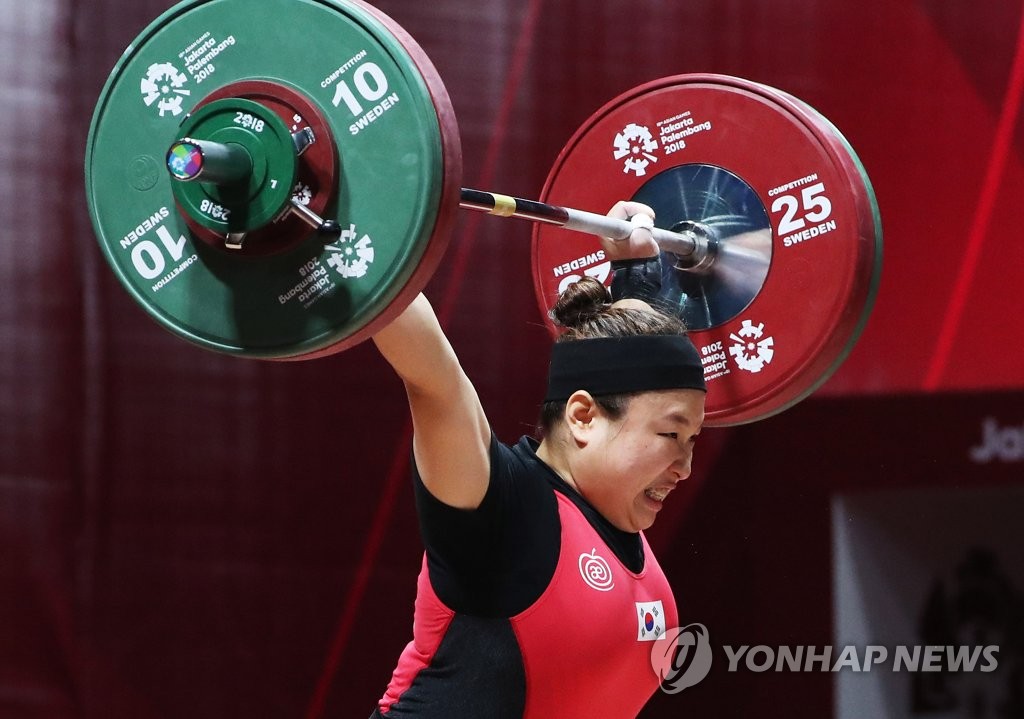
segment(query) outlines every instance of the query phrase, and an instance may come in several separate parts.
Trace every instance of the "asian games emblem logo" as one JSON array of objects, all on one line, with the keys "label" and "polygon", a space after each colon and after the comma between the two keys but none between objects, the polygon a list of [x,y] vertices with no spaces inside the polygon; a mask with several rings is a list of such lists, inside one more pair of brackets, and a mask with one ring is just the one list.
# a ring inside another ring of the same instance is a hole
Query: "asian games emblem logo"
[{"label": "asian games emblem logo", "polygon": [[582,553],[579,558],[579,567],[581,575],[586,584],[597,591],[610,591],[614,586],[614,581],[612,576],[611,569],[606,560],[596,554],[596,548],[590,554]]},{"label": "asian games emblem logo", "polygon": [[191,91],[183,89],[188,79],[186,75],[182,73],[171,63],[155,63],[149,66],[146,76],[140,81],[140,90],[147,108],[156,102],[160,117],[168,113],[175,117],[183,113],[182,105],[184,97],[191,95]]},{"label": "asian games emblem logo", "polygon": [[613,156],[617,160],[625,159],[623,173],[633,172],[637,177],[646,176],[648,166],[653,162],[657,162],[659,158],[654,154],[658,149],[658,143],[648,128],[631,122],[614,138]]},{"label": "asian games emblem logo", "polygon": [[771,363],[775,353],[774,344],[774,338],[770,336],[765,337],[765,323],[754,324],[751,320],[743,320],[741,329],[729,336],[735,343],[729,347],[729,352],[733,357],[740,369],[752,373],[758,373],[767,365]]},{"label": "asian games emblem logo", "polygon": [[368,234],[363,233],[361,239],[354,223],[350,224],[349,228],[341,233],[337,243],[325,247],[332,253],[326,262],[334,268],[341,277],[348,279],[359,279],[366,275],[375,258],[375,251],[372,240]]}]

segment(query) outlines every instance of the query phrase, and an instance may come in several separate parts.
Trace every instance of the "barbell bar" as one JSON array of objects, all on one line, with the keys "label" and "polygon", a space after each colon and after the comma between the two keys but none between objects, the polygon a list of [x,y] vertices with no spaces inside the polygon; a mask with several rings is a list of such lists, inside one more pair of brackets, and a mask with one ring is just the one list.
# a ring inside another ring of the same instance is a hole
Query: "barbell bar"
[{"label": "barbell bar", "polygon": [[[462,188],[460,207],[502,217],[514,217],[597,236],[604,236],[616,240],[626,240],[635,228],[629,221],[576,209],[562,207],[546,203],[467,188]],[[708,267],[713,254],[713,244],[709,238],[699,236],[694,232],[676,232],[653,226],[650,230],[655,241],[663,251],[680,260],[675,266],[688,271]]]},{"label": "barbell bar", "polygon": [[[501,217],[513,217],[556,226],[588,234],[619,240],[627,240],[635,226],[628,221],[594,213],[491,192],[461,188],[460,207]],[[253,173],[253,162],[248,153],[238,144],[213,142],[186,137],[175,141],[166,153],[166,165],[171,178],[179,182],[202,182],[223,188],[247,181]],[[649,230],[661,249],[679,259],[678,268],[688,270],[708,267],[712,258],[712,244],[707,236],[701,237],[691,231],[684,233],[654,227]],[[340,232],[340,226],[335,222],[321,218],[300,202],[291,198],[283,213],[293,212],[320,233]],[[292,134],[297,157],[316,141],[313,133],[307,130]],[[241,242],[225,240],[227,249],[241,249]]]}]

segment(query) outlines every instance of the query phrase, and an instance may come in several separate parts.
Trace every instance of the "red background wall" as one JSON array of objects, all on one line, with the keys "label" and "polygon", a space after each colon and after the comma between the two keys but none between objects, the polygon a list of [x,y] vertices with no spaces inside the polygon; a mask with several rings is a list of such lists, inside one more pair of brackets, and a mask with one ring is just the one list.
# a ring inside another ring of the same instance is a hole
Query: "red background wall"
[{"label": "red background wall", "polygon": [[[85,208],[81,165],[93,103],[122,48],[170,3],[153,0],[36,0],[0,3],[0,228],[0,717],[306,717],[367,715],[411,631],[411,604],[420,551],[408,482],[408,423],[400,384],[368,345],[327,360],[283,366],[218,357],[181,343],[153,324],[117,284],[98,252]],[[1019,115],[1024,74],[1023,4],[1001,0],[968,6],[952,0],[749,0],[742,2],[389,0],[376,3],[419,39],[445,79],[459,119],[466,163],[464,185],[535,196],[558,151],[577,126],[608,99],[642,82],[681,72],[724,72],[779,87],[809,102],[840,127],[856,148],[874,183],[885,228],[885,267],[875,312],[851,358],[814,398],[778,417],[740,429],[707,431],[690,485],[650,534],[688,615],[730,643],[826,643],[831,632],[829,498],[836,491],[898,486],[1020,483],[1020,459],[978,467],[965,458],[987,416],[1011,428],[1024,426],[1024,249],[1024,133]],[[500,436],[508,442],[531,429],[540,399],[548,340],[538,318],[530,279],[528,226],[473,215],[462,217],[446,262],[427,288]],[[713,675],[680,697],[659,696],[643,715],[828,716],[832,708],[829,677]]]}]

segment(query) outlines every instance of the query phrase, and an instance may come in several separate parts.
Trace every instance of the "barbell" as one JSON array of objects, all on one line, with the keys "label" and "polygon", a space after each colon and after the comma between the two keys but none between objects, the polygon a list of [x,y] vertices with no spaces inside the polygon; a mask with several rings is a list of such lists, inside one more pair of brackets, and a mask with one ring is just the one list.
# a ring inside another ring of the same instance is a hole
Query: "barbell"
[{"label": "barbell", "polygon": [[875,299],[881,267],[881,225],[872,186],[856,154],[836,128],[807,104],[779,90],[739,78],[707,74],[676,75],[642,85],[613,99],[585,122],[562,149],[537,201],[461,187],[462,157],[456,120],[444,84],[423,50],[394,20],[360,0],[185,0],[154,20],[124,52],[102,91],[90,126],[85,163],[87,202],[100,249],[125,289],[160,325],[202,348],[249,358],[302,361],[332,354],[362,342],[397,316],[424,286],[441,261],[460,208],[532,220],[532,273],[539,307],[545,319],[562,289],[586,275],[608,282],[611,267],[594,234],[625,238],[632,225],[575,207],[606,209],[622,198],[652,205],[664,271],[658,304],[684,318],[706,365],[708,425],[747,423],[781,411],[809,395],[836,370],[860,335]]}]

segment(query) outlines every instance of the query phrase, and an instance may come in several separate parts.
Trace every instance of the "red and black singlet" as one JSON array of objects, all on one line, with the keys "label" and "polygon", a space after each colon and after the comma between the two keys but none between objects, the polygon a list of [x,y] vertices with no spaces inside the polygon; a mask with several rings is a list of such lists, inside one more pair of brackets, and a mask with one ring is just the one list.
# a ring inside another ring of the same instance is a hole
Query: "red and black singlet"
[{"label": "red and black singlet", "polygon": [[417,508],[426,549],[415,603],[413,640],[406,646],[374,717],[517,719],[601,717],[605,719],[634,718],[660,684],[650,662],[653,641],[661,641],[666,630],[677,626],[677,610],[671,590],[643,535],[618,531],[535,455],[536,441],[525,437],[511,449],[492,438],[490,486],[479,508],[467,512],[440,503],[415,477]]}]

